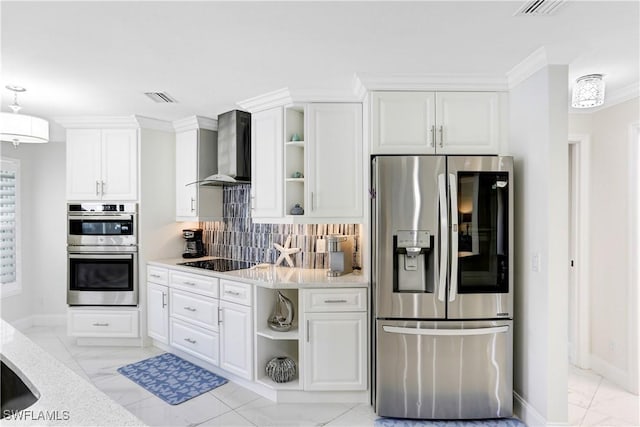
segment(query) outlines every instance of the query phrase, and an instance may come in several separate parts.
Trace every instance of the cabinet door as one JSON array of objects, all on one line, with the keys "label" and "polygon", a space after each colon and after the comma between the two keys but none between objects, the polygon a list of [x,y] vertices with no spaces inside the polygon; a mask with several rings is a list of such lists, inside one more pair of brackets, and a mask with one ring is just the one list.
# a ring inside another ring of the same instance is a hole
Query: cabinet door
[{"label": "cabinet door", "polygon": [[167,345],[169,341],[168,326],[169,328],[168,313],[168,303],[169,299],[167,286],[160,285],[152,283],[148,283],[147,288],[147,320],[148,336]]},{"label": "cabinet door", "polygon": [[67,195],[67,200],[99,200],[101,196],[100,190],[101,174],[101,131],[97,129],[69,129],[67,132],[66,151]]},{"label": "cabinet door", "polygon": [[185,185],[197,181],[198,177],[198,132],[195,128],[194,130],[176,133],[176,215],[179,220],[187,220],[197,217],[197,185]]},{"label": "cabinet door", "polygon": [[220,335],[220,367],[249,380],[253,380],[253,351],[252,308],[250,307],[224,301],[220,301],[221,314]]},{"label": "cabinet door", "polygon": [[308,120],[307,141],[307,175],[309,190],[307,196],[308,215],[315,217],[363,217],[363,178],[362,129],[362,104],[340,103],[315,103],[309,105],[307,111]]},{"label": "cabinet door", "polygon": [[283,109],[280,107],[252,114],[252,177],[251,194],[252,199],[251,210],[252,219],[269,218],[278,218],[283,217]]},{"label": "cabinet door", "polygon": [[443,154],[498,154],[500,139],[500,98],[498,93],[492,92],[438,92],[436,96],[436,104],[437,152]]},{"label": "cabinet door", "polygon": [[366,313],[362,312],[358,313],[345,312],[343,313],[305,313],[307,323],[304,347],[304,390],[367,390],[367,336]]},{"label": "cabinet door", "polygon": [[103,129],[102,134],[102,185],[101,187],[103,200],[137,200],[137,155],[138,151],[137,136],[137,130],[133,129]]},{"label": "cabinet door", "polygon": [[435,154],[434,134],[435,128],[435,94],[431,92],[374,92],[371,97],[372,119],[372,141],[371,154]]}]

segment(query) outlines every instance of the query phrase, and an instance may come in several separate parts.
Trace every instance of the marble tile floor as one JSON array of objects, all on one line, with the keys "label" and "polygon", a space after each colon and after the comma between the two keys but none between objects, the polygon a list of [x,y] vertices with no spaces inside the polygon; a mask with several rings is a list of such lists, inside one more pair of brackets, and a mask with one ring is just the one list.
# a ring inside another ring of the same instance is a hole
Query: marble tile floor
[{"label": "marble tile floor", "polygon": [[[159,354],[163,351],[154,347],[139,348],[125,347],[89,347],[75,345],[75,339],[66,336],[66,326],[53,327],[34,327],[22,332],[28,337],[79,375],[86,379],[127,409],[149,426],[342,426],[346,427],[373,426],[377,417],[368,404],[339,403],[291,404],[275,403],[231,382],[179,405],[171,406],[121,375],[115,370],[121,366]],[[592,372],[571,367],[569,383],[569,425],[582,426],[640,426],[638,419],[638,396],[627,393]]]},{"label": "marble tile floor", "polygon": [[585,370],[569,365],[569,387],[568,403],[569,425],[576,426],[640,426],[640,417],[639,396],[629,393],[590,370]]}]

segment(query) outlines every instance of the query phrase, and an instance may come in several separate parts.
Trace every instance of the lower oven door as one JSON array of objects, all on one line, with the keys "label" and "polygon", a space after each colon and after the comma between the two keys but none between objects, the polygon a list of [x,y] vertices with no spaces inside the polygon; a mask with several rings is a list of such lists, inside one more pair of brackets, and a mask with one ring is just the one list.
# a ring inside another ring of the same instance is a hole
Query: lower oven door
[{"label": "lower oven door", "polygon": [[68,280],[67,301],[68,305],[95,305],[106,306],[110,305],[125,306],[136,306],[138,302],[138,281],[137,252],[117,252],[113,251],[98,252],[100,251],[80,252],[69,250],[68,255]]},{"label": "lower oven door", "polygon": [[376,411],[379,416],[421,419],[463,419],[512,417],[512,321],[399,321],[377,320],[376,355]]}]

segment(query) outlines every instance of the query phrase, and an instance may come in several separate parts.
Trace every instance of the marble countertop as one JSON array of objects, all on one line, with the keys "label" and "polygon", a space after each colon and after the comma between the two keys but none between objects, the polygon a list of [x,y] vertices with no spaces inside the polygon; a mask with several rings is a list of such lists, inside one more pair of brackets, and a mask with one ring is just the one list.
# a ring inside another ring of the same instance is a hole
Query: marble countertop
[{"label": "marble countertop", "polygon": [[141,426],[145,424],[121,406],[46,352],[5,321],[0,319],[1,339],[1,354],[26,377],[39,392],[40,397],[34,404],[10,418],[4,418],[0,424],[20,425],[87,426]]},{"label": "marble countertop", "polygon": [[358,271],[336,277],[327,277],[327,269],[308,269],[276,266],[267,264],[246,269],[224,272],[219,272],[193,267],[182,266],[177,264],[188,261],[212,259],[212,256],[186,260],[182,258],[177,258],[149,261],[147,264],[181,270],[187,272],[249,283],[264,287],[283,289],[294,289],[328,287],[368,287],[369,281]]}]

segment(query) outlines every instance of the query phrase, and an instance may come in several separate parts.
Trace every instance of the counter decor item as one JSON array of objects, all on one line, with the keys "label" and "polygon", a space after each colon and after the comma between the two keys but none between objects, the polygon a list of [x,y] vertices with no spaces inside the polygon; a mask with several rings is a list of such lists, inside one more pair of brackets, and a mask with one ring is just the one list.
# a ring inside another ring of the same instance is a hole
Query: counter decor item
[{"label": "counter decor item", "polygon": [[292,259],[291,260],[291,255],[295,254],[301,251],[301,248],[290,248],[291,242],[291,236],[288,236],[283,245],[275,243],[273,245],[280,253],[280,254],[275,263],[276,266],[278,266],[286,260],[289,267],[294,267],[294,263]]},{"label": "counter decor item", "polygon": [[301,205],[297,203],[291,208],[290,213],[292,215],[303,215],[304,213],[304,209],[300,206]]},{"label": "counter decor item", "polygon": [[293,359],[284,356],[282,357],[276,357],[267,362],[266,367],[266,373],[275,383],[284,383],[293,380],[296,374],[296,365]]},{"label": "counter decor item", "polygon": [[279,291],[277,291],[274,311],[268,320],[268,324],[271,329],[281,332],[285,332],[291,329],[293,323],[294,311],[293,304],[291,300],[285,296]]}]

